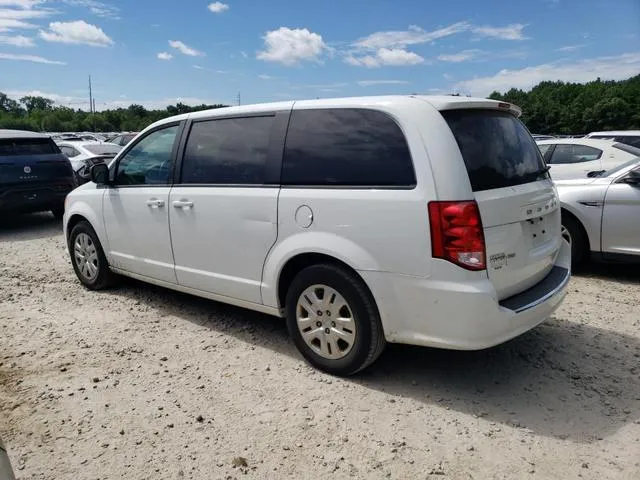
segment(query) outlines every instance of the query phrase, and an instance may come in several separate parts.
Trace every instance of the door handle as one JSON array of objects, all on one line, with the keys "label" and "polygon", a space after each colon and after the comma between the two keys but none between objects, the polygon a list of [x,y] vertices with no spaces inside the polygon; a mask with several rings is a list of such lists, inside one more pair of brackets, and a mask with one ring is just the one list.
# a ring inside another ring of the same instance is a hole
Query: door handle
[{"label": "door handle", "polygon": [[164,207],[165,203],[163,200],[157,199],[153,199],[153,198],[146,201],[146,205],[153,208],[157,208]]},{"label": "door handle", "polygon": [[188,208],[192,208],[194,204],[192,201],[184,200],[177,200],[179,201],[174,201],[173,204],[174,208],[184,208],[182,209]]}]

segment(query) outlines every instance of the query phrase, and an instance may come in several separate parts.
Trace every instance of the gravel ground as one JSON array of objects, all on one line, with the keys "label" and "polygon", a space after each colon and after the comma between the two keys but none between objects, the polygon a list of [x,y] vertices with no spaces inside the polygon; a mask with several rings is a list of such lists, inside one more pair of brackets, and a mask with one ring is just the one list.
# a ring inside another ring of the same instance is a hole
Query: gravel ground
[{"label": "gravel ground", "polygon": [[0,224],[0,436],[5,439],[16,474],[20,479],[117,479],[348,478],[553,479],[640,479],[640,268],[596,266],[572,280],[570,295],[556,315],[537,329],[504,345],[483,352],[451,352],[391,345],[373,367],[353,379],[337,379],[313,370],[302,361],[287,337],[284,321],[129,280],[109,292],[89,292],[80,286],[67,259],[60,224],[44,213],[6,220]]}]

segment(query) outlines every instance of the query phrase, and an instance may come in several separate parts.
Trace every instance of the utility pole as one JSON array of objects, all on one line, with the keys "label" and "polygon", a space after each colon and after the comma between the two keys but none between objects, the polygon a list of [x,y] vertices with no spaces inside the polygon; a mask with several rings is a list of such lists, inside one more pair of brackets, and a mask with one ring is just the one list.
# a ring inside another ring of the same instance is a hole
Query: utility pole
[{"label": "utility pole", "polygon": [[91,75],[89,75],[89,101],[90,113],[93,113],[93,105],[94,105],[93,101],[92,92]]},{"label": "utility pole", "polygon": [[237,101],[239,107],[241,104],[241,92],[239,90],[237,97]]}]

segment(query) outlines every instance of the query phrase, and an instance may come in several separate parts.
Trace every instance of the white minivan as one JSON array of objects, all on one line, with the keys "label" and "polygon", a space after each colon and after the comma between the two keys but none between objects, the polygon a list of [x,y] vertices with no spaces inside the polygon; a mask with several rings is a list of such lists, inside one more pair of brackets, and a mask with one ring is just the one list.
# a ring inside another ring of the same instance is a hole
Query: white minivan
[{"label": "white minivan", "polygon": [[109,164],[92,167],[92,181],[73,191],[67,198],[63,225],[73,267],[80,281],[90,289],[106,288],[119,274],[180,291],[286,318],[290,335],[303,356],[314,366],[336,375],[351,375],[373,363],[388,342],[467,350],[487,348],[522,334],[547,318],[563,300],[570,277],[570,246],[562,239],[559,201],[539,149],[519,118],[520,110],[509,103],[452,96],[391,96],[277,103],[217,109],[177,116],[157,122],[143,131]]}]

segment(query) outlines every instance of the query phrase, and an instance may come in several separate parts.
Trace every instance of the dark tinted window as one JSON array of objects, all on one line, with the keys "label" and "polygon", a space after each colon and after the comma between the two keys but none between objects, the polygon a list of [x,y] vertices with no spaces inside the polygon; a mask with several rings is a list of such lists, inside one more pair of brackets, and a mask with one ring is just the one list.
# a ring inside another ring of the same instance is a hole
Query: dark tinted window
[{"label": "dark tinted window", "polygon": [[122,157],[117,167],[116,183],[120,185],[165,185],[171,183],[171,177],[173,170],[173,160],[172,155],[174,143],[179,126],[173,126],[154,131],[141,139]]},{"label": "dark tinted window", "polygon": [[17,139],[0,139],[0,156],[38,155],[55,154],[60,152],[60,151],[53,141],[47,138],[19,138]]},{"label": "dark tinted window", "polygon": [[455,136],[467,169],[473,191],[479,191],[512,186],[532,182],[542,178],[548,178],[539,148],[521,121],[509,113],[491,110],[450,110],[441,112]]},{"label": "dark tinted window", "polygon": [[193,124],[186,146],[182,170],[182,183],[210,184],[264,184],[271,127],[275,117],[267,116],[215,120],[198,122]]},{"label": "dark tinted window", "polygon": [[366,109],[324,109],[293,111],[288,130],[282,172],[282,185],[372,186],[414,186],[416,182],[411,158],[404,135],[396,123],[384,113]]},{"label": "dark tinted window", "polygon": [[582,145],[560,144],[555,146],[556,147],[549,163],[554,164],[570,164],[596,160],[602,156],[602,150],[592,147]]},{"label": "dark tinted window", "polygon": [[640,148],[640,136],[619,136],[614,139],[617,141],[635,147]]}]

